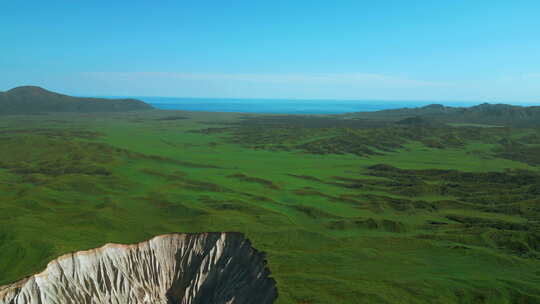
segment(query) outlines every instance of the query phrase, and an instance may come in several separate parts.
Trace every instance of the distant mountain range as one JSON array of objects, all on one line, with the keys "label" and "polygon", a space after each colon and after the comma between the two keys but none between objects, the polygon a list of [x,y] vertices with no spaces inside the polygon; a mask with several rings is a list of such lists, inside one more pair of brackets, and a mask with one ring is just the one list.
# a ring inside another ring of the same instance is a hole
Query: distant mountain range
[{"label": "distant mountain range", "polygon": [[361,112],[345,114],[343,115],[349,118],[392,121],[404,124],[448,123],[468,123],[494,125],[523,126],[540,125],[540,106],[530,106],[528,107],[503,104],[489,104],[486,103],[475,106],[469,107],[448,107],[438,104],[434,104],[422,107],[414,108],[406,108],[376,111],[377,112]]},{"label": "distant mountain range", "polygon": [[[449,107],[437,104],[414,108],[404,108],[367,112],[359,112],[335,115],[342,118],[392,122],[408,125],[450,123],[479,124],[498,126],[540,126],[540,106],[515,106],[504,104],[485,104],[469,107]],[[73,112],[80,113],[103,112],[117,112],[147,110],[154,108],[142,101],[134,99],[112,99],[98,98],[76,97],[55,93],[36,86],[21,86],[5,92],[0,92],[0,115],[19,114],[35,114],[51,112]]]},{"label": "distant mountain range", "polygon": [[50,112],[75,112],[79,113],[102,112],[119,112],[145,110],[154,109],[150,105],[135,99],[112,99],[96,98],[76,97],[55,93],[36,86],[21,86],[5,92],[0,92],[0,115],[15,114],[34,114]]}]

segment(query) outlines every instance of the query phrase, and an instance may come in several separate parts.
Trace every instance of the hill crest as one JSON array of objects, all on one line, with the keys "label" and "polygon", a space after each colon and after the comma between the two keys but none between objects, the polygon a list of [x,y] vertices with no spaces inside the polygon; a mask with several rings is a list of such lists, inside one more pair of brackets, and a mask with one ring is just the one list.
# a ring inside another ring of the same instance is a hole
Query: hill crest
[{"label": "hill crest", "polygon": [[381,121],[396,122],[417,123],[421,121],[425,122],[440,123],[471,123],[495,125],[516,126],[531,126],[540,124],[540,106],[519,106],[504,104],[494,104],[485,103],[474,106],[468,107],[453,107],[436,104],[413,108],[405,108],[393,109],[370,112],[357,112],[349,114],[348,117],[359,119],[364,119]]},{"label": "hill crest", "polygon": [[104,112],[120,112],[129,111],[148,110],[153,109],[151,106],[139,100],[133,99],[111,99],[101,98],[75,97],[50,91],[38,86],[21,86],[9,90],[5,92],[0,92],[0,114],[8,115],[11,114],[34,114],[50,112],[70,112],[81,113]]}]

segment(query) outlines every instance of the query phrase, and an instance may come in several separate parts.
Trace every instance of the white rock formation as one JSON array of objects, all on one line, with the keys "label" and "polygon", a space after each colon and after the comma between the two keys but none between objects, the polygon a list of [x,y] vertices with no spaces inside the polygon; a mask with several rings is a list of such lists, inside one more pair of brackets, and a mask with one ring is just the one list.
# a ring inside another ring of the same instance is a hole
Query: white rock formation
[{"label": "white rock formation", "polygon": [[201,234],[169,234],[155,237],[147,241],[132,245],[108,244],[100,248],[64,255],[50,262],[44,271],[10,285],[0,287],[0,304],[160,304],[201,304],[205,303],[222,304],[273,303],[277,296],[274,280],[269,278],[263,255],[252,248],[248,240],[238,233],[203,233]]}]

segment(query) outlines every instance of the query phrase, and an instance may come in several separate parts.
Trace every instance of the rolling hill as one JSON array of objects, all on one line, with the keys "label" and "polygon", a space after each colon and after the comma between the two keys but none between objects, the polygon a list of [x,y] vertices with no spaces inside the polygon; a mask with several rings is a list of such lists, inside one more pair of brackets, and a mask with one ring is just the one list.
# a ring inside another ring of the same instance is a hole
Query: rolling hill
[{"label": "rolling hill", "polygon": [[34,86],[21,86],[5,92],[0,92],[0,115],[21,114],[34,114],[50,112],[75,112],[79,113],[94,112],[120,112],[127,111],[148,110],[153,108],[151,106],[141,101],[133,99],[114,99],[74,97],[53,92]]},{"label": "rolling hill", "polygon": [[491,104],[486,103],[470,107],[449,107],[437,104],[430,105],[416,108],[406,108],[387,110],[372,112],[360,112],[347,114],[348,118],[373,120],[396,121],[403,121],[412,122],[411,117],[416,121],[428,122],[427,121],[442,123],[466,123],[515,126],[519,127],[536,125],[540,125],[540,106],[530,106],[528,107],[503,104]]}]

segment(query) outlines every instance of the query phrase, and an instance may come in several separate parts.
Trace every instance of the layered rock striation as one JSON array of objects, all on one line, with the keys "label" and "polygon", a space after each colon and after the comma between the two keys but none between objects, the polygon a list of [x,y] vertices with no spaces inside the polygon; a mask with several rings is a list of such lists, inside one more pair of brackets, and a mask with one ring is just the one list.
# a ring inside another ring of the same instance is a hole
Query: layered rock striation
[{"label": "layered rock striation", "polygon": [[240,233],[203,233],[201,234],[168,234],[155,237],[147,241],[132,245],[108,244],[100,248],[63,255],[49,263],[44,271],[15,283],[0,288],[0,304],[6,304],[136,304],[198,304],[209,303],[216,304],[273,303],[277,296],[275,281],[268,277],[269,273],[263,254],[252,248],[250,242]]}]

